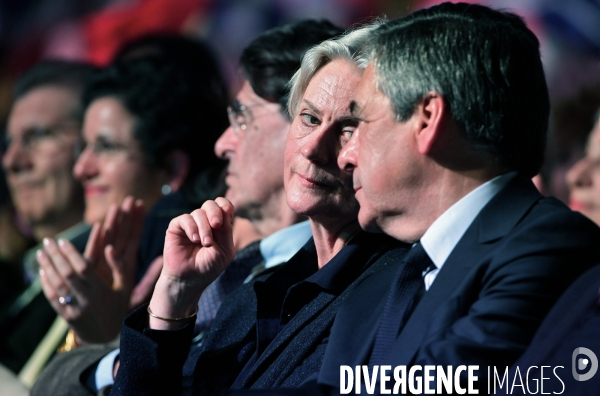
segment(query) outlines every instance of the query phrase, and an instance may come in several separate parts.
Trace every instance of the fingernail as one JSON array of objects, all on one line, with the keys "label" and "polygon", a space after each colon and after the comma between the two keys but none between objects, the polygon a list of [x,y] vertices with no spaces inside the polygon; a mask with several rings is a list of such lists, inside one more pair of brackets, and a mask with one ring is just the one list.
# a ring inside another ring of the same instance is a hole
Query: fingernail
[{"label": "fingernail", "polygon": [[38,249],[36,252],[36,256],[38,259],[39,261],[39,259],[42,255],[43,254],[41,249]]},{"label": "fingernail", "polygon": [[216,226],[220,225],[221,224],[221,220],[217,217],[213,217],[210,222]]},{"label": "fingernail", "polygon": [[196,233],[195,232],[192,236],[192,241],[195,242],[199,242],[200,240],[200,238],[198,234]]},{"label": "fingernail", "polygon": [[46,238],[43,239],[43,243],[46,247],[47,246],[50,244],[50,239],[46,237]]},{"label": "fingernail", "polygon": [[203,241],[203,244],[206,246],[210,245],[211,243],[212,242],[210,237],[206,236]]},{"label": "fingernail", "polygon": [[39,272],[40,277],[46,276],[45,275],[45,271],[41,268],[40,267]]},{"label": "fingernail", "polygon": [[57,240],[59,246],[64,247],[66,243],[66,242],[63,238],[59,238],[58,241]]}]

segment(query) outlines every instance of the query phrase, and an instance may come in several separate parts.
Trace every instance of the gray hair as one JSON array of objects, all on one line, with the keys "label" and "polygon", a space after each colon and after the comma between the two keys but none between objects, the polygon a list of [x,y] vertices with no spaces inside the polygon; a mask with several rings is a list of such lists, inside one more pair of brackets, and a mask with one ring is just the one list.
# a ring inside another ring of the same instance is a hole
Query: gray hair
[{"label": "gray hair", "polygon": [[363,49],[371,37],[371,32],[383,24],[385,20],[379,19],[371,23],[350,31],[339,37],[327,40],[309,49],[303,56],[300,69],[294,74],[289,83],[290,89],[290,94],[288,102],[288,111],[292,119],[295,117],[299,103],[311,80],[317,71],[329,63],[337,59],[345,59],[354,63],[359,69],[365,69],[370,60],[370,51],[363,51]]},{"label": "gray hair", "polygon": [[374,32],[370,41],[377,88],[389,98],[398,121],[404,121],[411,117],[420,102],[431,90],[441,95],[454,120],[471,146],[500,166],[532,176],[538,172],[543,160],[549,109],[549,98],[539,51],[539,42],[520,17],[511,13],[498,11],[479,5],[460,3],[444,3],[434,7],[418,11],[402,19],[390,22]]}]

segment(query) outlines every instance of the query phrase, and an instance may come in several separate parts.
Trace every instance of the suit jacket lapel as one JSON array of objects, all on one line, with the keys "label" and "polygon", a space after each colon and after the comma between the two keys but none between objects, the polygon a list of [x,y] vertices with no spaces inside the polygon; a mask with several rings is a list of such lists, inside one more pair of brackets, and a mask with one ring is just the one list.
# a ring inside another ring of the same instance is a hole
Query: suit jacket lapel
[{"label": "suit jacket lapel", "polygon": [[378,259],[377,263],[373,265],[374,270],[372,275],[367,276],[356,286],[356,290],[350,291],[347,297],[341,305],[337,313],[319,375],[319,383],[329,384],[337,387],[339,383],[339,365],[346,365],[354,366],[363,364],[369,357],[377,329],[377,324],[382,313],[386,297],[390,287],[391,281],[402,264],[404,255],[409,251],[408,243],[403,249],[393,249]]},{"label": "suit jacket lapel", "polygon": [[420,347],[426,335],[434,313],[439,306],[459,290],[460,283],[464,280],[470,269],[484,261],[486,257],[493,249],[496,242],[509,233],[514,226],[519,222],[535,202],[539,200],[541,196],[530,181],[517,176],[484,207],[463,236],[444,264],[431,287],[424,295],[404,327],[395,343],[389,356],[390,363],[394,365],[409,365]]},{"label": "suit jacket lapel", "polygon": [[[372,307],[372,312],[368,319],[356,324],[356,326],[353,331],[356,335],[355,340],[365,340],[357,346],[358,350],[354,355],[356,358],[353,362],[348,359],[341,359],[345,365],[355,366],[365,364],[369,360],[378,330],[379,324],[385,305],[386,300],[390,291],[389,289],[386,293],[384,293],[376,306]],[[397,271],[401,271],[401,269],[405,264],[405,257],[402,257],[402,261],[396,266],[397,270],[390,274],[391,278],[393,279]],[[390,284],[390,288],[396,286]]]},{"label": "suit jacket lapel", "polygon": [[[356,356],[358,358],[353,362],[348,362],[348,365],[353,366],[365,364],[369,359],[374,343],[378,328],[380,318],[383,312],[385,302],[385,298],[388,298],[386,293],[384,297],[376,307],[374,307],[373,313],[371,319],[362,323],[362,330],[365,335],[357,338],[358,339],[363,339],[366,341],[358,345],[359,350]],[[370,324],[375,324],[367,327]]]}]

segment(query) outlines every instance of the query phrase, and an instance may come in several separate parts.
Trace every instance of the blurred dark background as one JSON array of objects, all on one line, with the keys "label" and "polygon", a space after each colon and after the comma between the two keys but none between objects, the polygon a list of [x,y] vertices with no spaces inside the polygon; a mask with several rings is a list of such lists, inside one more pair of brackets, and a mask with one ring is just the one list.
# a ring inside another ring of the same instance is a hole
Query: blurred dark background
[{"label": "blurred dark background", "polygon": [[[326,18],[344,27],[378,16],[385,16],[390,19],[400,17],[416,9],[433,5],[440,2],[436,0],[0,0],[0,130],[3,128],[12,99],[11,94],[13,82],[18,75],[42,58],[64,58],[90,61],[98,65],[105,65],[121,44],[147,33],[165,32],[205,38],[213,44],[219,55],[233,93],[237,87],[235,79],[236,61],[243,47],[259,32],[288,21],[309,17]],[[581,155],[587,133],[591,129],[594,114],[600,105],[600,0],[484,0],[475,2],[497,8],[512,10],[523,16],[542,43],[542,51],[553,107],[548,163],[545,172],[546,186],[556,195],[561,196],[561,176],[555,181],[553,172],[567,166]]]}]

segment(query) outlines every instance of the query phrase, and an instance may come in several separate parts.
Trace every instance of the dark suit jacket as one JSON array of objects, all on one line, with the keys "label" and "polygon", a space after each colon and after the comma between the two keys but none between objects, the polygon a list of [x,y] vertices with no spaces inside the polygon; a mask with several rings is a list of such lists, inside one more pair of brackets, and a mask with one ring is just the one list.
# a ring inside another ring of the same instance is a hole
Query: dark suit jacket
[{"label": "dark suit jacket", "polygon": [[[574,364],[577,375],[591,371],[592,359],[584,354],[575,356],[575,362],[573,362],[573,354],[576,349],[582,347],[590,349],[597,360],[600,355],[600,265],[596,265],[580,277],[559,300],[542,323],[531,344],[511,369],[507,378],[510,380],[507,385],[501,387],[496,382],[496,394],[507,394],[520,395],[541,392],[541,380],[543,376],[543,392],[570,395],[568,396],[598,395],[600,391],[600,372],[596,372],[589,380],[581,381],[576,380],[572,372]],[[523,387],[512,385],[518,368],[523,381]],[[578,369],[579,359],[588,359],[588,363],[582,371]],[[541,366],[548,366],[542,375]]]},{"label": "dark suit jacket", "polygon": [[[529,180],[517,176],[485,206],[461,239],[444,264],[431,287],[422,297],[391,349],[387,363],[393,366],[404,365],[480,365],[480,380],[485,378],[487,365],[507,366],[513,363],[526,348],[544,317],[561,294],[576,278],[593,264],[600,261],[600,229],[585,217],[572,211],[555,199],[542,197]],[[318,381],[339,388],[340,365],[361,365],[368,361],[383,303],[378,305],[367,298],[378,290],[368,287],[358,287],[340,308],[331,332],[330,339]]]},{"label": "dark suit jacket", "polygon": [[[332,279],[330,288],[316,290],[313,298],[297,312],[269,344],[263,346],[257,338],[257,316],[256,296],[251,284],[242,285],[223,303],[197,360],[193,382],[181,378],[181,371],[190,343],[191,325],[176,332],[155,331],[143,328],[147,325],[147,315],[142,309],[126,318],[121,339],[121,365],[112,394],[122,395],[135,394],[180,394],[183,382],[184,388],[192,387],[195,394],[220,394],[232,385],[240,373],[244,370],[238,385],[243,388],[267,388],[279,386],[296,386],[309,376],[319,370],[333,320],[339,305],[351,291],[372,273],[389,265],[396,265],[409,247],[386,236],[362,233],[351,241],[322,271],[330,267],[336,259],[345,267]],[[317,267],[312,239],[297,255],[267,278],[264,283],[276,287],[282,274],[294,267]],[[286,293],[293,293],[293,285]]]}]

